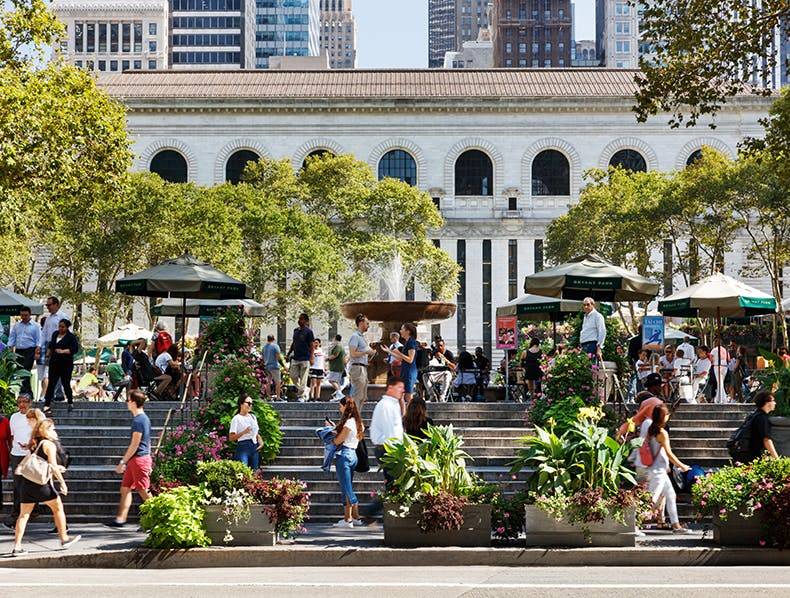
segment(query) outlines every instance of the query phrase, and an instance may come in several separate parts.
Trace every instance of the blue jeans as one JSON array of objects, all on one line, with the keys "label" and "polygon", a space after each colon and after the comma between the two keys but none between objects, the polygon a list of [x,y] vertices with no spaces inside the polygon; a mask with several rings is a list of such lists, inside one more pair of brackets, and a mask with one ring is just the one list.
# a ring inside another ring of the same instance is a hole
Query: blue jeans
[{"label": "blue jeans", "polygon": [[253,470],[257,470],[259,466],[259,454],[256,447],[256,443],[251,440],[243,440],[238,442],[235,450],[234,459],[247,465]]},{"label": "blue jeans", "polygon": [[581,347],[584,353],[589,354],[595,363],[597,356],[597,341],[589,341],[587,342],[581,343]]},{"label": "blue jeans", "polygon": [[340,485],[342,503],[345,507],[347,503],[351,505],[358,504],[358,500],[353,490],[352,484],[354,471],[357,464],[356,450],[343,446],[336,454],[336,468],[338,481]]}]

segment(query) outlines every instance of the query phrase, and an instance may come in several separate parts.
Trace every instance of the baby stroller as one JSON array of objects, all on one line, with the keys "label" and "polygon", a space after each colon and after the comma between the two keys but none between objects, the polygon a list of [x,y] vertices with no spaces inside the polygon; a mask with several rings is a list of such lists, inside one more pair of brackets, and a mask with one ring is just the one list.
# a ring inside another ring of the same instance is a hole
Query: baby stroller
[{"label": "baby stroller", "polygon": [[156,390],[158,384],[156,380],[156,371],[145,353],[141,351],[135,351],[133,355],[134,360],[133,371],[133,376],[140,390],[146,393],[148,400],[161,400]]}]

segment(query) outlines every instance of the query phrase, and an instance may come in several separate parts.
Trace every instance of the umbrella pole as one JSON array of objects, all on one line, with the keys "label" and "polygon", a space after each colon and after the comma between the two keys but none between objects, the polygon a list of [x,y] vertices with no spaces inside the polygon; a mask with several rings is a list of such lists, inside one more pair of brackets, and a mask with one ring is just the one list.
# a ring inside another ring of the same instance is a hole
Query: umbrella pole
[{"label": "umbrella pole", "polygon": [[182,297],[182,319],[181,356],[181,363],[182,371],[185,366],[184,362],[185,356],[186,329],[186,297]]},{"label": "umbrella pole", "polygon": [[552,339],[554,348],[556,348],[557,344],[557,323],[555,319],[553,322],[553,334]]}]

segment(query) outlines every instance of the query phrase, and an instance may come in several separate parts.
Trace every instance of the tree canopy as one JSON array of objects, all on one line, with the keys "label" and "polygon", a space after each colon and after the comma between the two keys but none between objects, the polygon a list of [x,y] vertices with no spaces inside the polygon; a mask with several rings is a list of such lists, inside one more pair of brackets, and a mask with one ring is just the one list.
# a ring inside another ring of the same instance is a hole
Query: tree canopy
[{"label": "tree canopy", "polygon": [[775,43],[777,27],[790,16],[790,0],[762,0],[756,3],[738,0],[652,0],[648,2],[632,0],[631,5],[643,11],[640,26],[641,42],[650,46],[651,54],[640,58],[641,73],[634,78],[638,86],[635,110],[640,123],[661,112],[671,113],[670,126],[694,126],[702,115],[715,115],[729,98],[741,93],[767,95],[771,91],[758,83],[768,79],[777,61]]}]

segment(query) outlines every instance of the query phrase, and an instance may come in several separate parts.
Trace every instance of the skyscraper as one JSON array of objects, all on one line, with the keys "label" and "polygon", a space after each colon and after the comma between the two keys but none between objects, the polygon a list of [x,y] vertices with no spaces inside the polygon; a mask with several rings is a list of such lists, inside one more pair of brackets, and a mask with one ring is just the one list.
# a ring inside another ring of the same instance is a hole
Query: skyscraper
[{"label": "skyscraper", "polygon": [[428,25],[429,49],[428,64],[429,68],[443,68],[445,52],[461,51],[464,42],[477,40],[480,27],[488,27],[488,6],[491,0],[428,0]]},{"label": "skyscraper", "polygon": [[330,68],[356,68],[356,23],[352,11],[352,0],[321,0],[320,44],[323,51],[328,54]]},{"label": "skyscraper", "polygon": [[572,21],[570,0],[496,0],[493,4],[493,23],[494,65],[498,68],[526,68],[571,67],[571,49]]},{"label": "skyscraper", "polygon": [[[596,44],[598,55],[601,65],[607,68],[638,68],[640,53],[639,16],[637,7],[629,4],[628,0],[596,0]],[[648,51],[650,45],[646,44],[642,48]]]},{"label": "skyscraper", "polygon": [[255,67],[267,69],[270,56],[319,56],[321,48],[319,39],[320,25],[320,0],[254,0],[256,13],[255,20]]},{"label": "skyscraper", "polygon": [[253,67],[253,41],[251,25],[254,12],[255,0],[170,0],[171,15],[171,44],[170,63],[172,69],[236,69]]}]

